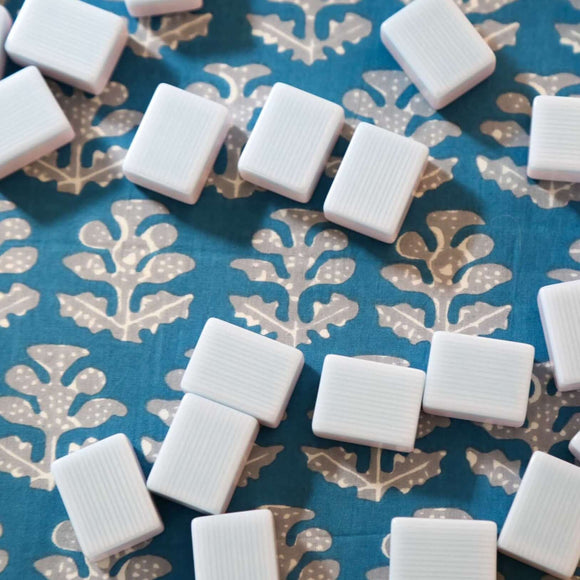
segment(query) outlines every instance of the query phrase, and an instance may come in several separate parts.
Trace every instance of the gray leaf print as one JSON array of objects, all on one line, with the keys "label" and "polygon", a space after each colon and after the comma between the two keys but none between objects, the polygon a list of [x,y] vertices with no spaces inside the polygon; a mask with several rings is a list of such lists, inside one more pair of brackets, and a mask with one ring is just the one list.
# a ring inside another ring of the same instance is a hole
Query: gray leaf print
[{"label": "gray leaf print", "polygon": [[370,463],[367,472],[358,472],[357,467],[357,455],[353,452],[348,452],[342,447],[323,448],[305,447],[300,448],[307,458],[307,465],[309,469],[322,475],[327,482],[337,485],[341,488],[356,487],[358,498],[376,502],[380,502],[382,498],[389,489],[395,488],[404,494],[409,493],[413,487],[424,484],[428,480],[441,474],[440,462],[447,452],[442,450],[431,453],[427,453],[417,449],[405,455],[395,453],[393,461],[393,469],[389,472],[383,471],[381,467],[382,449],[370,448]]},{"label": "gray leaf print", "polygon": [[[486,224],[476,213],[465,211],[450,210],[433,212],[427,216],[427,223],[437,241],[434,251],[429,250],[425,241],[417,232],[407,232],[400,237],[396,245],[397,252],[406,259],[423,261],[431,274],[432,282],[425,282],[418,267],[410,263],[401,263],[387,266],[381,270],[382,276],[400,290],[408,292],[419,292],[427,295],[432,300],[435,312],[435,320],[432,328],[425,325],[425,311],[405,303],[393,305],[377,305],[380,326],[391,328],[399,336],[407,339],[413,344],[423,341],[430,341],[434,332],[440,330],[480,335],[490,334],[499,328],[506,329],[511,306],[507,305],[496,307],[480,301],[460,308],[457,323],[450,322],[449,313],[452,302],[457,296],[483,294],[513,278],[510,270],[498,264],[487,264],[479,263],[466,268],[469,264],[490,254],[494,246],[493,240],[485,234],[477,233],[468,236],[456,245],[454,240],[457,233],[465,227]],[[460,269],[462,274],[457,278]]]},{"label": "gray leaf print", "polygon": [[[372,120],[376,125],[401,135],[409,136],[431,148],[441,143],[449,137],[458,137],[462,133],[458,126],[447,121],[436,119],[422,121],[411,135],[407,135],[408,128],[412,122],[416,122],[418,117],[429,117],[435,114],[435,110],[431,108],[420,94],[415,94],[403,109],[397,106],[398,100],[411,84],[410,80],[403,72],[394,70],[377,70],[364,72],[363,81],[380,94],[383,102],[377,102],[368,91],[359,88],[348,91],[343,98],[343,106],[361,118]],[[415,197],[421,197],[426,191],[434,189],[453,178],[452,170],[458,158],[439,159],[430,157],[428,166],[415,193]],[[338,165],[338,159],[332,158],[326,173],[332,176]],[[347,119],[347,123],[353,128],[359,123],[359,119]]]},{"label": "gray leaf print", "polygon": [[200,36],[204,37],[208,35],[209,24],[212,19],[212,15],[208,13],[203,14],[186,12],[165,15],[160,17],[160,23],[158,27],[154,26],[152,17],[145,17],[138,20],[137,28],[130,36],[128,43],[129,48],[138,56],[145,58],[162,59],[161,49],[167,47],[172,50],[176,50],[180,42],[190,41]]},{"label": "gray leaf print", "polygon": [[83,91],[74,90],[71,95],[66,95],[55,81],[48,81],[57,100],[65,112],[75,131],[75,137],[70,146],[69,158],[66,166],[62,166],[58,159],[60,153],[56,151],[24,168],[26,174],[43,182],[56,181],[57,191],[79,195],[89,183],[95,183],[102,187],[109,185],[113,180],[123,178],[122,163],[127,151],[115,144],[105,151],[98,149],[92,154],[90,165],[86,166],[82,163],[83,149],[97,139],[118,137],[126,134],[139,124],[143,115],[136,110],[116,109],[94,124],[102,107],[117,107],[125,103],[129,95],[127,88],[120,83],[111,82],[99,96],[88,96]]},{"label": "gray leaf print", "polygon": [[473,473],[485,476],[488,480],[491,486],[498,487],[502,487],[508,496],[516,493],[519,487],[521,480],[520,472],[521,464],[520,460],[512,461],[508,460],[504,453],[498,449],[488,453],[481,452],[469,446],[466,451],[466,458]]},{"label": "gray leaf print", "polygon": [[481,132],[494,138],[497,142],[506,147],[529,147],[529,134],[515,121],[488,121],[481,124]]},{"label": "gray leaf print", "polygon": [[562,45],[571,47],[574,54],[580,53],[580,25],[569,24],[562,23],[554,25],[560,36],[560,42]]},{"label": "gray leaf print", "polygon": [[249,479],[259,480],[261,468],[268,466],[274,462],[279,454],[284,448],[283,446],[279,445],[264,447],[254,444],[238,483],[238,487],[247,487]]},{"label": "gray leaf print", "polygon": [[328,6],[344,6],[357,4],[362,0],[309,0],[306,4],[301,0],[268,0],[272,3],[289,3],[294,5],[300,10],[304,12],[304,34],[300,38],[294,33],[297,22],[293,20],[283,20],[276,14],[264,15],[248,14],[247,18],[252,28],[252,34],[261,38],[266,45],[277,45],[277,52],[291,51],[293,60],[301,60],[305,65],[310,65],[319,60],[328,60],[324,49],[331,49],[339,55],[345,54],[345,43],[357,44],[371,33],[372,23],[368,20],[352,12],[346,12],[342,21],[330,20],[328,24],[328,34],[326,38],[319,38],[316,33],[316,22],[319,12]]},{"label": "gray leaf print", "polygon": [[[0,574],[5,570],[7,566],[9,561],[9,557],[8,552],[4,550],[0,550]],[[0,525],[0,539],[3,535],[3,528],[1,524]]]},{"label": "gray leaf print", "polygon": [[[58,294],[61,316],[72,318],[77,325],[89,329],[93,334],[108,329],[117,340],[141,343],[140,331],[148,330],[154,335],[161,324],[169,324],[180,318],[187,319],[193,294],[177,296],[163,290],[155,294],[141,297],[138,312],[131,309],[132,298],[139,284],[164,284],[195,268],[195,261],[183,253],[157,252],[173,245],[178,235],[176,228],[168,223],[157,223],[137,235],[137,230],[148,217],[168,214],[166,207],[152,200],[123,200],[112,203],[112,214],[119,226],[121,233],[118,239],[114,239],[106,225],[100,221],[92,221],[81,228],[79,238],[86,247],[97,249],[99,253],[84,252],[66,257],[63,261],[66,267],[84,280],[106,282],[116,291],[116,309],[113,315],[108,314],[108,301],[89,292],[77,295]],[[114,266],[114,272],[108,271],[103,258],[104,253],[109,254]]]},{"label": "gray leaf print", "polygon": [[[311,520],[316,516],[312,510],[280,505],[263,505],[258,509],[269,509],[274,515],[276,529],[278,557],[280,574],[280,580],[284,580],[299,566],[303,556],[309,552],[325,552],[332,546],[332,536],[325,530],[318,528],[310,528],[300,531],[296,536],[293,544],[288,544],[287,536],[294,526],[301,522]],[[338,577],[338,573],[340,569],[338,562],[331,560],[315,560],[302,570],[299,579],[306,580],[310,578],[318,580],[333,580]],[[310,576],[316,569],[319,576]]]},{"label": "gray leaf print", "polygon": [[518,22],[504,23],[493,20],[487,20],[475,26],[475,27],[493,51],[498,51],[507,46],[516,46],[516,35],[520,25]]},{"label": "gray leaf print", "polygon": [[[559,269],[548,272],[549,277],[563,282],[580,279],[580,267],[577,269]],[[569,252],[570,256],[575,262],[580,263],[580,239],[574,242],[570,247]]]},{"label": "gray leaf print", "polygon": [[[119,553],[95,564],[85,560],[85,564],[88,569],[88,576],[81,576],[75,560],[71,556],[54,555],[37,560],[34,564],[34,568],[47,579],[52,580],[62,579],[99,580],[152,580],[163,577],[170,573],[172,568],[169,562],[163,558],[151,555],[141,555],[127,558],[117,573],[113,574],[111,571],[116,564],[131,554],[146,547],[151,541],[149,540]],[[56,547],[66,551],[77,552],[81,551],[70,522],[66,520],[57,525],[53,531],[52,540]]]},{"label": "gray leaf print", "polygon": [[261,85],[252,90],[250,94],[246,96],[246,88],[248,84],[258,78],[269,75],[272,71],[266,66],[259,64],[252,64],[238,67],[234,67],[221,63],[206,65],[204,71],[217,77],[228,86],[228,95],[224,98],[213,84],[198,82],[188,86],[187,90],[193,93],[218,102],[228,107],[233,125],[226,138],[225,143],[227,154],[227,162],[225,170],[220,174],[213,171],[208,181],[208,185],[214,185],[219,193],[229,199],[248,197],[258,190],[258,187],[245,181],[240,178],[237,167],[241,151],[248,138],[249,132],[248,126],[254,115],[255,110],[263,106],[270,91],[270,86]]},{"label": "gray leaf print", "polygon": [[[78,360],[89,355],[89,351],[75,346],[46,344],[28,347],[27,352],[30,358],[48,374],[48,382],[43,382],[33,367],[25,365],[14,366],[6,374],[5,380],[9,387],[24,396],[0,396],[0,416],[10,423],[36,428],[44,433],[44,450],[40,461],[33,461],[31,457],[33,449],[32,444],[15,435],[0,439],[0,471],[10,474],[14,477],[30,477],[30,487],[51,491],[55,486],[49,469],[56,456],[57,443],[62,435],[76,429],[86,429],[100,426],[115,416],[125,416],[128,410],[122,403],[110,398],[92,398],[103,389],[106,383],[105,375],[98,369],[87,367],[77,373],[69,384],[63,384],[63,375]],[[78,396],[89,397],[72,416],[70,410]],[[28,402],[30,397],[35,398],[38,411]]]},{"label": "gray leaf print", "polygon": [[302,209],[283,209],[272,213],[272,218],[286,225],[291,235],[292,245],[285,246],[278,232],[270,229],[257,231],[252,240],[253,248],[262,254],[281,255],[287,274],[279,275],[273,262],[260,259],[236,259],[231,263],[231,267],[244,271],[251,282],[266,282],[281,285],[289,296],[287,318],[279,318],[277,312],[280,304],[276,301],[266,303],[261,296],[230,296],[230,301],[235,310],[236,317],[245,319],[248,326],[260,326],[262,334],[274,333],[278,341],[294,346],[312,343],[308,334],[311,330],[326,339],[330,336],[329,325],[341,327],[358,315],[358,304],[341,294],[333,293],[326,304],[317,301],[313,302],[313,315],[311,320],[303,320],[299,313],[299,303],[302,293],[316,285],[339,285],[351,278],[355,269],[355,260],[342,257],[330,258],[319,265],[319,257],[328,252],[338,253],[348,247],[348,237],[336,229],[324,229],[315,236],[309,244],[305,239],[312,226],[326,222],[323,213]]},{"label": "gray leaf print", "polygon": [[532,377],[533,391],[529,399],[526,424],[522,427],[518,428],[487,424],[482,425],[490,435],[497,439],[517,439],[525,441],[529,446],[532,452],[539,451],[549,452],[553,445],[561,441],[569,440],[576,432],[580,431],[580,411],[573,413],[559,431],[554,430],[554,425],[562,409],[580,406],[580,391],[557,392],[553,395],[548,393],[547,387],[552,378],[551,367],[549,363],[534,364],[534,371]]}]

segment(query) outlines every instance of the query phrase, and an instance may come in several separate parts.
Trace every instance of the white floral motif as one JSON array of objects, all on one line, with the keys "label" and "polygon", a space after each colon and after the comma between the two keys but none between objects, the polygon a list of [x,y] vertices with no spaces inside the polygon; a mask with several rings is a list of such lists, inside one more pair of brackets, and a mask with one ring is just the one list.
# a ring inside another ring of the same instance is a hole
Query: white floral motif
[{"label": "white floral motif", "polygon": [[[108,227],[102,221],[92,221],[82,227],[79,237],[84,245],[96,249],[99,253],[84,252],[72,255],[64,259],[64,264],[82,279],[105,282],[114,288],[116,295],[116,312],[112,315],[108,315],[108,301],[89,292],[77,295],[57,294],[63,316],[72,318],[77,324],[95,333],[108,329],[117,340],[141,343],[140,332],[145,329],[155,334],[161,324],[169,324],[180,318],[187,318],[193,294],[177,296],[163,290],[153,295],[146,295],[141,299],[138,311],[131,310],[132,297],[140,284],[164,284],[194,269],[196,263],[187,255],[175,252],[156,253],[173,245],[178,235],[175,227],[167,223],[158,223],[137,234],[137,230],[146,219],[152,216],[169,214],[167,208],[158,202],[147,200],[123,200],[112,203],[112,214],[121,229],[119,239],[114,239]],[[103,257],[104,252],[109,253],[115,268],[112,273],[108,270]]]},{"label": "white floral motif", "polygon": [[98,149],[94,152],[88,166],[83,163],[83,153],[86,146],[98,139],[118,137],[126,134],[138,125],[143,115],[138,111],[123,109],[116,109],[104,117],[97,125],[93,123],[102,107],[118,107],[126,101],[129,95],[125,85],[112,81],[99,96],[88,96],[83,91],[74,90],[71,95],[65,94],[58,84],[53,81],[48,81],[57,100],[65,112],[75,131],[75,137],[70,145],[69,159],[66,167],[59,164],[59,152],[56,151],[24,168],[26,174],[43,182],[56,181],[58,191],[79,195],[89,183],[95,183],[102,187],[109,185],[113,180],[123,178],[122,163],[126,153],[126,149],[114,144],[105,151]]},{"label": "white floral motif", "polygon": [[252,34],[262,38],[266,45],[276,45],[279,52],[291,51],[293,60],[299,60],[307,65],[311,65],[319,60],[324,60],[328,59],[325,49],[331,50],[340,55],[345,54],[345,43],[357,44],[371,33],[372,25],[370,21],[352,12],[346,12],[343,21],[330,20],[328,24],[328,34],[326,38],[319,38],[316,33],[316,23],[319,13],[328,6],[346,6],[358,4],[362,0],[310,0],[306,3],[302,0],[268,0],[272,3],[287,3],[295,5],[303,13],[304,23],[304,34],[298,37],[295,33],[297,22],[293,20],[283,20],[276,14],[264,15],[248,14],[247,18],[252,28]]},{"label": "white floral motif", "polygon": [[257,231],[252,240],[252,245],[259,253],[281,255],[287,274],[279,275],[273,262],[260,259],[236,259],[230,265],[246,273],[250,281],[262,283],[266,282],[280,285],[289,294],[287,319],[278,318],[279,301],[265,302],[260,295],[248,296],[229,296],[237,317],[245,319],[248,326],[260,326],[262,334],[275,333],[277,340],[293,346],[312,343],[308,332],[315,332],[323,338],[329,338],[329,325],[343,326],[358,315],[358,304],[341,294],[332,293],[329,303],[313,302],[311,320],[303,320],[299,313],[299,302],[302,294],[309,288],[322,284],[335,285],[345,283],[353,274],[356,266],[353,259],[341,257],[331,258],[318,265],[318,259],[327,252],[340,252],[348,246],[348,237],[336,229],[324,229],[313,237],[311,242],[306,241],[309,231],[317,224],[327,223],[322,213],[301,209],[283,209],[272,213],[272,218],[285,224],[290,232],[292,242],[290,246],[286,246],[277,232],[271,229]]},{"label": "white floral motif", "polygon": [[[556,23],[555,27],[560,36],[560,43],[565,46],[569,46],[573,51],[574,55],[580,53],[580,24],[575,23],[571,24],[565,23]],[[574,8],[580,10],[580,0],[570,0],[570,2]]]},{"label": "white floral motif", "polygon": [[[510,270],[498,264],[488,264],[478,263],[465,268],[469,264],[487,256],[492,252],[495,243],[489,236],[479,233],[469,235],[457,243],[455,238],[464,227],[485,224],[474,212],[450,210],[433,212],[427,216],[427,223],[436,240],[436,247],[432,252],[423,238],[417,232],[407,232],[400,237],[396,245],[397,252],[406,259],[424,262],[433,279],[426,283],[418,267],[410,263],[391,264],[381,271],[382,276],[400,290],[407,292],[419,292],[427,295],[432,300],[435,312],[435,319],[432,327],[425,324],[426,311],[406,303],[377,306],[380,326],[391,328],[399,336],[407,339],[413,344],[423,341],[430,341],[434,331],[443,330],[467,334],[484,335],[490,334],[499,328],[506,329],[511,305],[495,306],[480,301],[460,307],[457,322],[451,322],[449,315],[453,300],[460,295],[478,295],[483,294],[512,279]],[[464,271],[458,278],[460,270]]]},{"label": "white floral motif", "polygon": [[[543,209],[551,209],[563,207],[572,201],[580,201],[580,184],[545,180],[535,181],[529,180],[526,174],[526,166],[518,166],[510,156],[492,160],[480,154],[477,158],[477,166],[484,179],[495,181],[501,190],[509,191],[517,198],[529,196],[533,202]],[[524,94],[509,92],[501,95],[496,101],[500,111],[522,118],[523,126],[518,120],[496,121],[485,121],[480,128],[483,133],[491,137],[501,145],[507,148],[527,148],[529,143],[528,127],[531,114],[531,102]],[[522,73],[515,77],[516,82],[529,86],[541,95],[555,95],[563,89],[571,86],[580,85],[580,77],[569,73],[560,73],[555,75],[543,76],[532,73]]]},{"label": "white floral motif", "polygon": [[[91,397],[102,391],[106,383],[106,377],[100,370],[90,367],[80,370],[68,385],[63,384],[63,376],[78,360],[89,355],[89,351],[75,346],[46,344],[28,347],[27,353],[48,375],[48,382],[44,382],[39,378],[35,369],[26,365],[17,365],[7,372],[5,380],[8,385],[23,396],[0,396],[0,417],[11,423],[35,428],[43,432],[45,437],[43,456],[39,461],[33,461],[32,456],[33,445],[14,435],[0,439],[0,471],[10,474],[14,477],[30,477],[30,487],[51,491],[55,486],[50,470],[51,464],[55,460],[57,445],[61,436],[73,430],[98,427],[114,416],[125,416],[128,410],[122,403],[110,398],[91,398],[82,404],[74,414],[69,413],[78,398]],[[29,396],[35,398],[38,411],[28,402]]]},{"label": "white floral motif", "polygon": [[[72,579],[85,580],[152,580],[163,577],[170,573],[172,568],[167,559],[147,554],[126,558],[131,554],[148,546],[152,540],[149,540],[119,553],[95,564],[85,560],[85,564],[88,569],[88,576],[81,576],[76,561],[71,556],[57,555],[50,556],[37,560],[34,564],[34,568],[48,580]],[[52,535],[52,541],[58,549],[79,554],[81,550],[69,520],[65,520],[56,526]],[[114,574],[112,570],[121,560],[125,560],[118,571]]]},{"label": "white floral motif", "polygon": [[238,171],[238,163],[241,151],[247,140],[249,132],[248,126],[254,115],[255,110],[263,106],[272,87],[261,85],[255,88],[246,96],[246,86],[256,79],[270,74],[271,70],[266,66],[259,64],[253,64],[237,67],[232,67],[226,64],[218,63],[204,66],[204,71],[214,75],[227,83],[229,91],[227,97],[221,97],[220,93],[214,85],[204,82],[198,82],[188,86],[187,90],[191,92],[223,104],[228,107],[233,125],[226,138],[225,143],[227,154],[227,162],[225,170],[220,173],[212,172],[207,185],[214,185],[219,193],[229,199],[248,197],[256,191],[258,187],[240,178]]},{"label": "white floral motif", "polygon": [[[0,247],[9,241],[11,246],[0,254],[0,275],[14,276],[29,271],[37,262],[38,252],[34,247],[15,245],[17,243],[28,238],[31,233],[30,225],[25,219],[13,217],[8,217],[0,220]],[[39,304],[40,293],[23,284],[16,282],[11,285],[7,293],[0,292],[0,328],[6,328],[10,326],[9,315],[22,316]],[[4,200],[0,200],[0,213],[11,212],[17,207],[11,202]]]}]

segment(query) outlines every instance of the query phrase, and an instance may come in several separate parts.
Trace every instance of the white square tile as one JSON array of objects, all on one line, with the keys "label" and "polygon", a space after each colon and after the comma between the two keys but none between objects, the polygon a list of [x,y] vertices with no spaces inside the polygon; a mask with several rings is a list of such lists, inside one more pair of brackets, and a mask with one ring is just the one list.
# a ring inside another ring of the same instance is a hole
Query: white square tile
[{"label": "white square tile", "polygon": [[90,93],[99,94],[107,84],[124,48],[128,35],[126,19],[115,14],[79,0],[25,0],[6,42],[6,50],[11,59],[22,66],[31,65],[37,66],[43,74]]},{"label": "white square tile", "polygon": [[257,510],[196,518],[192,522],[192,532],[195,575],[196,580],[279,580],[274,519],[272,513],[266,509]]},{"label": "white square tile", "polygon": [[125,0],[126,5],[129,12],[132,16],[140,18],[147,16],[159,15],[178,12],[195,10],[200,9],[203,5],[203,0]]},{"label": "white square tile", "polygon": [[51,91],[37,68],[28,67],[0,81],[0,179],[16,171],[73,140],[74,131]]},{"label": "white square tile", "polygon": [[413,198],[413,194],[427,162],[429,150],[426,146],[413,140],[367,123],[361,123],[355,131],[324,204],[324,214],[328,220],[384,242],[391,243],[395,241]]},{"label": "white square tile", "polygon": [[529,153],[527,171],[528,176],[535,179],[576,182],[580,182],[580,99],[572,97],[548,96],[536,96],[533,102]]},{"label": "white square tile", "polygon": [[0,5],[0,79],[3,77],[5,68],[6,60],[6,54],[4,48],[5,41],[10,30],[12,25],[12,19],[10,14],[7,9]]},{"label": "white square tile", "polygon": [[278,342],[251,331],[215,318],[210,318],[206,323],[184,374],[181,387],[184,391],[198,394],[253,416],[263,425],[274,428],[279,425],[303,367],[304,359],[302,352],[295,348]]},{"label": "white square tile", "polygon": [[129,180],[139,185],[189,204],[194,204],[200,196],[229,128],[229,112],[225,106],[167,84],[160,84],[154,94],[124,161],[123,172]]},{"label": "white square tile", "polygon": [[580,558],[580,468],[564,461],[541,452],[535,452],[527,468],[500,535],[498,545],[500,551],[519,560],[559,578],[568,578],[573,575]]},{"label": "white square tile", "polygon": [[415,0],[397,12],[381,25],[381,39],[385,46],[433,108],[438,109],[442,108],[481,82],[493,73],[496,63],[496,56],[453,0]]},{"label": "white square tile", "polygon": [[497,525],[490,521],[439,519],[407,518],[396,517],[391,521],[390,563],[389,576],[390,580],[470,580],[496,580],[497,568]]},{"label": "white square tile", "polygon": [[151,497],[145,486],[144,477],[131,443],[124,434],[116,434],[52,462],[52,472],[72,525],[84,555],[91,561],[97,561],[135,545],[161,533],[164,528]]},{"label": "white square tile", "polygon": [[256,419],[226,406],[192,394],[186,394],[180,404],[147,481],[147,486],[151,491],[196,510],[207,513],[223,513],[228,506],[259,429]]},{"label": "white square tile", "polygon": [[580,432],[578,432],[572,439],[569,444],[569,449],[572,454],[576,457],[576,459],[580,461]]},{"label": "white square tile", "polygon": [[449,417],[516,427],[522,426],[525,420],[530,389],[534,355],[534,346],[522,343],[447,332],[436,332],[432,340],[426,378],[423,407],[426,412]]},{"label": "white square tile", "polygon": [[580,280],[575,280],[542,287],[538,294],[538,302],[543,331],[550,359],[554,369],[554,377],[557,388],[561,391],[580,389]]},{"label": "white square tile", "polygon": [[341,106],[291,86],[277,82],[273,87],[239,160],[238,169],[242,178],[259,186],[299,202],[305,203],[309,201],[319,180],[327,160],[341,131],[344,121],[344,112]]},{"label": "white square tile", "polygon": [[407,452],[412,451],[414,447],[426,373],[416,369],[336,355],[327,355],[324,361],[312,424],[313,432],[319,437]]}]

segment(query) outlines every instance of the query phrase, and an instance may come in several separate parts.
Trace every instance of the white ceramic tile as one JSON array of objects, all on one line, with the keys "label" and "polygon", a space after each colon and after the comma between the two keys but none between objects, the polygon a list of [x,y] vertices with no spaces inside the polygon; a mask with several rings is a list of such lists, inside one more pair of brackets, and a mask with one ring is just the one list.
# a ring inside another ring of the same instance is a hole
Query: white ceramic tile
[{"label": "white ceramic tile", "polygon": [[180,404],[147,481],[147,487],[153,492],[201,512],[210,513],[223,513],[228,506],[259,429],[256,419],[238,411],[196,395],[186,394]]},{"label": "white ceramic tile", "polygon": [[251,331],[215,318],[209,318],[205,325],[183,377],[182,389],[187,392],[195,393],[253,416],[262,424],[269,427],[278,427],[303,366],[304,360],[302,352],[297,349]]},{"label": "white ceramic tile", "polygon": [[580,99],[572,97],[548,96],[537,96],[533,102],[529,153],[527,171],[528,176],[535,179],[576,182],[580,182]]},{"label": "white ceramic tile", "polygon": [[580,389],[580,280],[575,280],[542,287],[538,294],[538,302],[544,335],[550,359],[554,368],[554,377],[557,388],[561,391]]},{"label": "white ceramic tile", "polygon": [[425,373],[419,370],[383,363],[336,355],[327,355],[324,361],[312,424],[313,432],[320,437],[406,452],[413,451],[421,406],[425,377]]},{"label": "white ceramic tile", "polygon": [[141,17],[165,14],[186,11],[196,10],[201,8],[203,4],[203,0],[125,0],[127,8],[130,14],[135,17]]},{"label": "white ceramic tile", "polygon": [[6,56],[4,48],[5,41],[8,34],[12,25],[12,19],[7,9],[0,5],[0,79],[3,77],[5,68],[6,60]]},{"label": "white ceramic tile", "polygon": [[189,204],[194,204],[200,196],[229,128],[229,113],[227,108],[220,104],[167,84],[160,84],[155,92],[124,161],[123,170],[126,177],[134,183]]},{"label": "white ceramic tile", "polygon": [[495,55],[453,0],[415,0],[397,12],[381,25],[381,38],[386,47],[433,108],[440,109],[459,97],[492,74],[495,68],[496,60]]},{"label": "white ceramic tile", "polygon": [[413,140],[367,123],[361,123],[355,131],[324,204],[324,214],[328,220],[361,233],[388,243],[393,243],[396,239],[413,197],[414,192],[427,162],[429,150],[426,146]]},{"label": "white ceramic tile", "polygon": [[78,0],[25,0],[6,42],[6,50],[11,59],[21,65],[36,65],[45,75],[91,93],[100,94],[107,84],[124,48],[128,36],[127,23],[125,19],[113,13]]},{"label": "white ceramic tile", "polygon": [[74,137],[73,129],[39,71],[34,67],[28,67],[0,81],[0,179],[70,142]]},{"label": "white ceramic tile", "polygon": [[327,161],[344,123],[344,111],[339,105],[283,83],[275,83],[240,158],[238,166],[239,172],[243,179],[296,201],[305,203],[310,200]]},{"label": "white ceramic tile", "polygon": [[578,432],[572,439],[569,444],[569,449],[571,453],[575,456],[578,461],[580,461],[580,432]]},{"label": "white ceramic tile", "polygon": [[195,575],[196,580],[278,580],[279,576],[276,543],[274,519],[272,513],[266,509],[195,518],[192,522],[192,532]]},{"label": "white ceramic tile", "polygon": [[423,405],[425,411],[432,414],[517,427],[522,426],[525,420],[530,389],[534,354],[533,346],[522,343],[447,332],[436,332],[432,340],[427,372]]},{"label": "white ceramic tile", "polygon": [[147,489],[141,469],[131,443],[124,434],[116,434],[57,460],[52,464],[52,473],[83,553],[90,561],[97,561],[137,544],[163,532],[163,524]]},{"label": "white ceramic tile", "polygon": [[541,452],[535,452],[527,468],[500,535],[498,545],[500,551],[559,578],[568,578],[573,575],[580,558],[580,468],[564,461]]},{"label": "white ceramic tile", "polygon": [[497,542],[497,525],[490,521],[439,519],[407,518],[396,517],[391,523],[390,563],[389,580],[496,580]]}]

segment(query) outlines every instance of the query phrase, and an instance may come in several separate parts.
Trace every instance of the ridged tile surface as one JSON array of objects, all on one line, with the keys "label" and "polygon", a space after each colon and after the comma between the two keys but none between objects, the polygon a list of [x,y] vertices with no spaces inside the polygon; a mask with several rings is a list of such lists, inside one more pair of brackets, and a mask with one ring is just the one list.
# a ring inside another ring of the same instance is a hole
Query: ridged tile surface
[{"label": "ridged tile surface", "polygon": [[425,376],[422,371],[384,363],[328,354],[324,361],[312,425],[314,433],[320,437],[407,452],[413,451],[421,405]]},{"label": "ridged tile surface", "polygon": [[578,432],[572,439],[569,444],[569,448],[570,452],[574,455],[577,460],[580,461],[580,432]]},{"label": "ridged tile surface", "polygon": [[399,518],[392,519],[391,526],[390,563],[389,576],[390,580],[496,580],[497,542],[497,527],[494,522],[486,521],[444,519]]},{"label": "ridged tile surface", "polygon": [[162,532],[163,524],[146,487],[143,475],[132,445],[124,434],[116,434],[55,461],[52,466],[52,472],[83,553],[90,561],[96,561],[137,544]]},{"label": "ridged tile surface", "polygon": [[75,135],[73,129],[39,71],[34,67],[28,67],[0,81],[0,178],[5,177],[71,141]]},{"label": "ridged tile surface", "polygon": [[534,354],[533,346],[522,343],[447,332],[436,332],[432,340],[427,371],[423,407],[426,412],[438,415],[510,426],[521,426],[525,420],[530,388]]},{"label": "ridged tile surface", "polygon": [[385,21],[381,27],[381,39],[396,60],[434,109],[442,108],[488,77],[494,71],[496,60],[492,51],[453,0],[414,0]]},{"label": "ridged tile surface", "polygon": [[3,77],[5,68],[6,60],[6,54],[4,48],[4,44],[9,31],[12,25],[12,19],[8,11],[4,7],[0,5],[0,79]]},{"label": "ridged tile surface", "polygon": [[239,160],[238,168],[241,176],[248,181],[299,202],[306,202],[310,200],[327,160],[340,133],[344,120],[344,111],[339,105],[283,83],[275,83],[271,92]]},{"label": "ridged tile surface", "polygon": [[367,123],[360,123],[356,129],[324,204],[324,215],[331,221],[364,234],[388,243],[395,241],[412,200],[415,189],[427,161],[429,151],[426,146],[413,140]]},{"label": "ridged tile surface", "polygon": [[266,509],[257,510],[197,518],[192,521],[192,530],[195,576],[196,580],[278,580],[279,576],[273,513]]},{"label": "ridged tile surface", "polygon": [[229,114],[227,108],[222,105],[167,84],[160,84],[154,94],[124,161],[123,170],[126,177],[137,184],[186,203],[193,204],[198,200],[229,128]]},{"label": "ridged tile surface", "polygon": [[580,389],[580,280],[566,282],[546,286],[540,289],[538,296],[538,302],[541,320],[548,351],[554,370],[555,383],[560,391]]},{"label": "ridged tile surface", "polygon": [[126,19],[115,14],[78,0],[26,0],[15,21],[6,43],[6,51],[15,62],[21,65],[36,65],[45,75],[91,93],[99,94],[108,82],[126,43],[128,32]]},{"label": "ridged tile surface", "polygon": [[527,170],[528,176],[535,179],[580,182],[580,100],[573,97],[548,96],[542,95],[535,98],[533,102],[529,153]]},{"label": "ridged tile surface", "polygon": [[127,8],[130,14],[135,17],[140,17],[167,14],[177,12],[187,11],[200,9],[203,4],[203,0],[125,0]]},{"label": "ridged tile surface", "polygon": [[225,406],[192,394],[186,394],[181,402],[147,481],[147,487],[153,492],[199,511],[214,514],[224,512],[227,508],[260,426],[254,418]]},{"label": "ridged tile surface", "polygon": [[564,461],[541,452],[537,452],[533,454],[499,537],[498,546],[500,551],[559,578],[568,578],[573,575],[580,558],[580,468]]},{"label": "ridged tile surface", "polygon": [[182,387],[184,391],[198,394],[253,416],[261,423],[269,427],[278,427],[302,369],[304,360],[303,354],[298,349],[285,345],[254,332],[215,318],[210,318],[206,323],[197,343],[182,380]]}]

